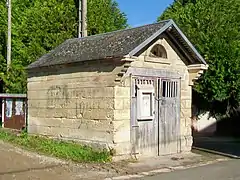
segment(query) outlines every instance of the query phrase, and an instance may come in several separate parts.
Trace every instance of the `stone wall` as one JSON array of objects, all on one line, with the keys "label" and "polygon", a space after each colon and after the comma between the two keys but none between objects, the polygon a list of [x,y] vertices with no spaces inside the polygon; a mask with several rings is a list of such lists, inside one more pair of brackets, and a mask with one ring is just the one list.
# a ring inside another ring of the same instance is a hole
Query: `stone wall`
[{"label": "stone wall", "polygon": [[82,64],[66,67],[57,67],[53,69],[39,70],[39,72],[30,72],[28,80],[28,131],[31,133],[45,135],[67,139],[77,140],[82,142],[91,143],[96,142],[96,145],[110,146],[114,143],[113,134],[118,137],[118,133],[114,133],[115,126],[120,127],[121,123],[113,121],[114,116],[122,116],[124,119],[129,117],[123,117],[122,106],[127,106],[125,100],[123,105],[113,99],[116,95],[120,97],[122,91],[115,91],[115,82],[116,74],[121,70],[121,64],[102,62],[93,62],[95,63]]},{"label": "stone wall", "polygon": [[130,116],[130,112],[131,106],[130,108],[131,103],[130,98],[130,82],[128,85],[122,86],[117,85],[115,88],[115,100],[114,119],[114,123],[113,121],[114,127],[114,145],[115,143],[114,149],[116,150],[116,154],[119,155],[123,155],[130,154],[131,145],[130,142]]},{"label": "stone wall", "polygon": [[[29,105],[28,124],[29,133],[40,134],[72,140],[77,140],[86,143],[96,144],[99,147],[110,147],[116,149],[116,155],[122,155],[131,154],[132,150],[131,142],[130,111],[131,97],[130,93],[131,89],[130,77],[125,74],[117,84],[115,80],[121,74],[123,74],[124,65],[124,61],[120,61],[111,62],[95,61],[91,63],[80,64],[66,67],[58,67],[51,69],[40,70],[37,72],[30,72],[28,80],[28,101]],[[181,143],[181,151],[190,151],[192,146],[191,123],[191,102],[192,84],[191,79],[194,75],[189,73],[188,67],[182,60],[165,38],[159,40],[150,47],[138,57],[130,60],[134,61],[129,65],[133,68],[158,69],[173,72],[181,77],[181,116],[180,121]],[[162,45],[166,48],[168,59],[156,58],[150,58],[148,55],[151,48],[158,43]]]}]

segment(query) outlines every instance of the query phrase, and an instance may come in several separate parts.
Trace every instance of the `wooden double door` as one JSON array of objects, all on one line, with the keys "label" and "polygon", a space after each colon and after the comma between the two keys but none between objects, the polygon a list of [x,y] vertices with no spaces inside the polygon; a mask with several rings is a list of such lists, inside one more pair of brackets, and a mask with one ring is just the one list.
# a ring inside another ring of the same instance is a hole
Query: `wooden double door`
[{"label": "wooden double door", "polygon": [[140,154],[149,156],[172,154],[180,152],[180,78],[172,79],[168,78],[144,77],[133,77],[132,84],[132,88],[131,119],[131,132],[132,154]]}]

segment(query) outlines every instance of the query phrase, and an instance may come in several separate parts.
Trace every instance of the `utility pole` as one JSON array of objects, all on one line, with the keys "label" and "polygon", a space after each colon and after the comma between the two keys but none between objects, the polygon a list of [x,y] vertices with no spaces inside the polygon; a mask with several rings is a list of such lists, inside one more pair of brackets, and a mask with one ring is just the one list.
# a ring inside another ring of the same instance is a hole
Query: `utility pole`
[{"label": "utility pole", "polygon": [[79,18],[78,34],[78,36],[79,38],[84,37],[88,36],[87,35],[87,0],[79,0],[79,10],[78,8],[79,14],[78,12]]},{"label": "utility pole", "polygon": [[83,24],[82,28],[83,26],[83,37],[86,37],[87,35],[87,0],[82,0],[83,3],[82,10]]},{"label": "utility pole", "polygon": [[8,30],[7,45],[7,70],[8,70],[11,64],[11,7],[12,9],[11,4],[11,0],[7,0],[8,16]]}]

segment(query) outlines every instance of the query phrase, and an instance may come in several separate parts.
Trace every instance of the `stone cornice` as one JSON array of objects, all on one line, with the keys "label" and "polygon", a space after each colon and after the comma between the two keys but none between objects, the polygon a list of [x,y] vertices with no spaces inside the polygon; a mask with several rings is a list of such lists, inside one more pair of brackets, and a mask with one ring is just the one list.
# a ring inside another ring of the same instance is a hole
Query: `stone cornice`
[{"label": "stone cornice", "polygon": [[208,69],[208,65],[202,64],[194,64],[192,65],[188,65],[187,68],[188,66],[189,78],[189,85],[192,86],[193,86],[195,81],[203,74],[204,70],[207,70]]}]

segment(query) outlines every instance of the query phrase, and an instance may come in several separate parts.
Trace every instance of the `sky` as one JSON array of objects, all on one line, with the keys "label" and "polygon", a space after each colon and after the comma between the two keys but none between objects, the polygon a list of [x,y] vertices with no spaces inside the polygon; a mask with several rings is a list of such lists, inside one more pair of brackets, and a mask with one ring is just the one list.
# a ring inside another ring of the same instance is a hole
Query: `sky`
[{"label": "sky", "polygon": [[122,11],[127,15],[129,25],[132,27],[134,27],[152,23],[156,22],[158,16],[160,16],[163,11],[171,4],[172,4],[173,0],[116,0],[118,3],[121,10]]}]

